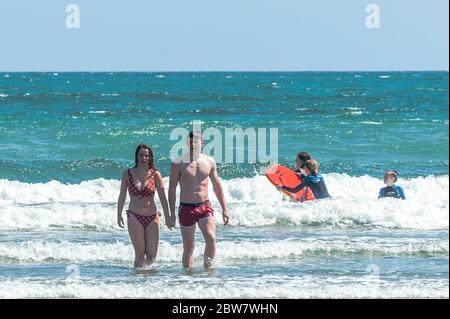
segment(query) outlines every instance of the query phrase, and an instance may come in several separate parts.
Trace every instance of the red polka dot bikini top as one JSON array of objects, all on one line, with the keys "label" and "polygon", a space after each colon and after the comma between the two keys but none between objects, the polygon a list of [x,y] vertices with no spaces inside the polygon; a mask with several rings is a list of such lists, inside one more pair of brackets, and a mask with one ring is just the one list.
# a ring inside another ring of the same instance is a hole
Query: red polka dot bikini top
[{"label": "red polka dot bikini top", "polygon": [[136,186],[130,169],[128,169],[128,188],[130,196],[139,196],[141,200],[144,197],[151,197],[155,192],[154,178],[153,176],[150,178],[145,186],[139,190]]}]

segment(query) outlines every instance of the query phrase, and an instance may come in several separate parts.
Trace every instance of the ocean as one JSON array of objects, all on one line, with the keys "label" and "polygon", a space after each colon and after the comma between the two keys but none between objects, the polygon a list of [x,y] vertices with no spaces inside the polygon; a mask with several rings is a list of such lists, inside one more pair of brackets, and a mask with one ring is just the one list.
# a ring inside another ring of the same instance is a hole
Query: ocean
[{"label": "ocean", "polygon": [[[0,298],[449,298],[449,117],[448,72],[279,72],[135,73],[117,72],[95,73],[52,73],[0,73]],[[162,219],[159,250],[154,270],[138,275],[132,270],[134,253],[127,231],[116,226],[116,208],[122,171],[134,165],[134,150],[139,143],[149,143],[154,151],[156,165],[164,177],[167,191],[171,149],[177,141],[169,137],[175,128],[192,129],[192,121],[200,121],[203,129],[277,129],[277,162],[294,168],[297,151],[308,151],[317,160],[332,198],[304,203],[292,202],[274,188],[260,171],[267,164],[259,161],[241,163],[219,162],[218,167],[230,213],[230,226],[222,226],[220,206],[211,188],[210,199],[216,211],[217,233],[217,258],[214,270],[202,270],[203,241],[198,229],[194,271],[186,273],[181,264],[182,243],[179,229],[167,230]],[[378,191],[383,185],[383,171],[393,169],[400,171],[398,184],[404,188],[407,200],[377,199]]]}]

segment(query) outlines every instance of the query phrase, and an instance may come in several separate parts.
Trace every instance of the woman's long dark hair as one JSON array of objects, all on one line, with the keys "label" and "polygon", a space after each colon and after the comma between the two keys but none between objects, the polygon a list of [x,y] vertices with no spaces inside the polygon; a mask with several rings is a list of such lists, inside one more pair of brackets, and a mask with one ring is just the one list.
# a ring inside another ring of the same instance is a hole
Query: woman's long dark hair
[{"label": "woman's long dark hair", "polygon": [[149,158],[148,169],[151,170],[156,171],[154,164],[154,157],[153,152],[150,146],[146,144],[139,144],[136,149],[135,154],[135,169],[138,165],[138,155],[140,150],[143,149],[147,149],[149,152],[150,160]]}]

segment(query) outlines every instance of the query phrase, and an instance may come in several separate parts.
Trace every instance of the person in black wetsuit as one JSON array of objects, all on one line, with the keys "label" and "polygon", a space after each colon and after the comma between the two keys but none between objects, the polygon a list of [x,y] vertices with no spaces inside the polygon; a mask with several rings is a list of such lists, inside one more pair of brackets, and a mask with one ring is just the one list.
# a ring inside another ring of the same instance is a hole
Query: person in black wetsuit
[{"label": "person in black wetsuit", "polygon": [[305,162],[305,169],[306,177],[302,180],[301,184],[294,188],[290,188],[285,186],[279,185],[276,187],[280,190],[285,190],[289,192],[295,193],[299,191],[305,187],[310,187],[316,199],[320,199],[332,197],[329,194],[323,178],[318,172],[318,162],[312,159]]},{"label": "person in black wetsuit", "polygon": [[388,197],[400,199],[406,200],[405,195],[402,187],[401,186],[397,186],[393,183],[397,182],[399,173],[396,171],[386,171],[384,174],[384,182],[387,186],[383,188],[380,189],[378,198],[383,198]]},{"label": "person in black wetsuit", "polygon": [[309,153],[304,151],[297,153],[296,162],[297,169],[295,171],[302,179],[306,177],[305,168],[305,164],[309,159],[310,161],[311,157]]}]

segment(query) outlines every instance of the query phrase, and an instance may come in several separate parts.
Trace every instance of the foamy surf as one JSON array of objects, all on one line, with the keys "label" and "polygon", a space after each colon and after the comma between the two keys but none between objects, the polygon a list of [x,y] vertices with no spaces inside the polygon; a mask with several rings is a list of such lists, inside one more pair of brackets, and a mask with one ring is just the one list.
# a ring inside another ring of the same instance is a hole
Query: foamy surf
[{"label": "foamy surf", "polygon": [[[244,262],[277,260],[278,261],[308,257],[320,258],[331,257],[347,258],[356,256],[374,258],[387,255],[392,257],[445,256],[449,254],[449,243],[448,238],[397,238],[393,237],[383,238],[371,237],[323,236],[319,238],[311,237],[298,239],[272,240],[267,239],[255,241],[250,239],[238,241],[219,239],[217,245],[216,267]],[[61,263],[93,263],[106,262],[129,266],[134,257],[133,247],[128,239],[121,239],[111,243],[100,242],[54,241],[31,240],[18,242],[0,242],[0,261],[8,263],[40,263],[44,262]],[[159,245],[158,264],[179,264],[181,260],[182,243],[171,243],[166,240],[162,240]],[[200,260],[204,249],[204,244],[200,240],[194,253]]]},{"label": "foamy surf", "polygon": [[0,280],[0,298],[164,298],[186,298],[193,299],[206,298],[210,299],[221,298],[364,298],[449,298],[448,281],[416,279],[392,282],[387,280],[376,280],[367,275],[357,278],[346,276],[321,277],[305,276],[265,276],[258,278],[237,277],[233,278],[218,278],[210,277],[206,280],[196,279],[191,276],[180,275],[177,280],[152,277],[152,280],[148,280],[132,281],[124,275],[122,283],[115,281],[107,283],[100,279],[80,279],[75,281],[55,280],[51,281],[37,280],[30,281],[20,280]]},{"label": "foamy surf", "polygon": [[[391,199],[377,199],[379,188],[383,187],[383,182],[379,179],[368,176],[353,177],[346,174],[324,174],[332,199],[301,203],[292,202],[270,184],[264,176],[224,180],[223,184],[231,215],[230,226],[259,227],[274,225],[281,225],[341,227],[371,227],[431,230],[448,229],[449,191],[449,175],[421,177],[401,180],[397,183],[403,187],[407,197],[406,201]],[[117,199],[120,182],[116,180],[97,179],[74,184],[65,184],[55,181],[33,184],[4,180],[0,180],[0,230],[21,230],[59,228],[69,228],[111,231],[117,229],[115,217]],[[221,224],[220,206],[211,188],[211,200],[216,211],[215,217],[218,224]],[[162,211],[159,201],[157,200],[158,209]],[[167,177],[164,182],[168,185]]]}]

